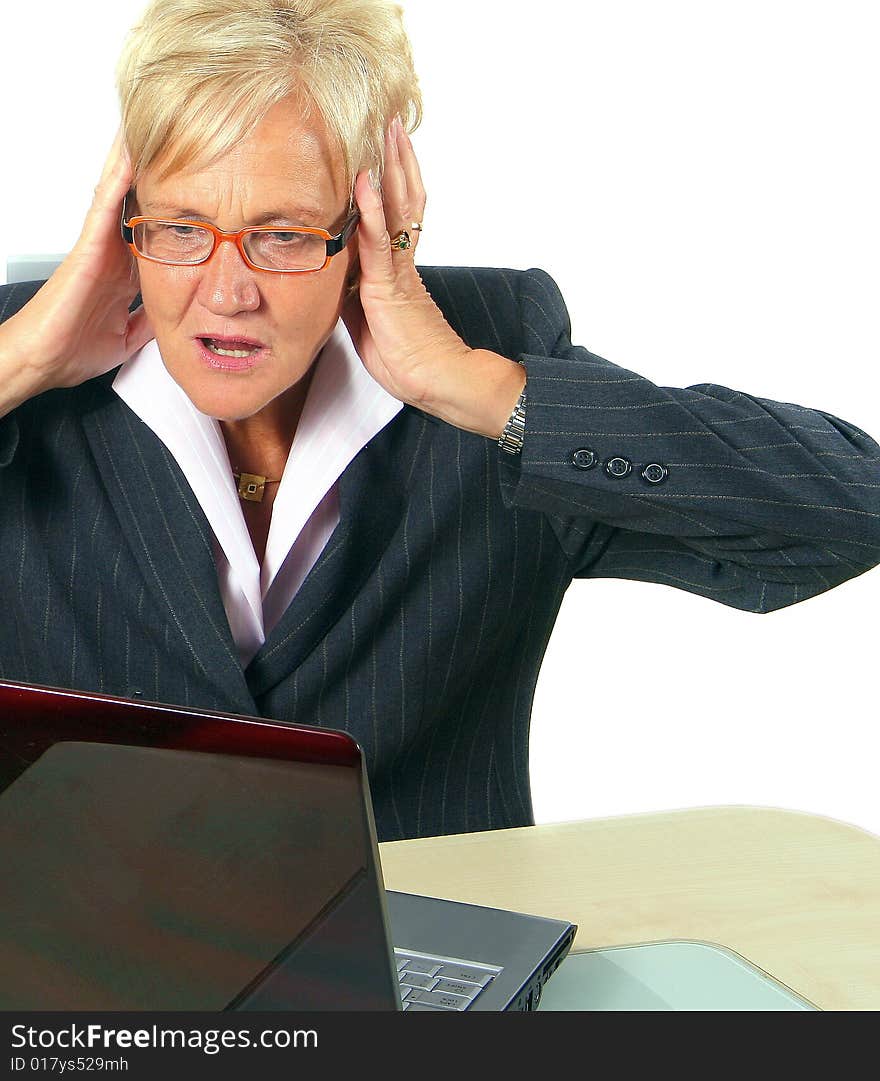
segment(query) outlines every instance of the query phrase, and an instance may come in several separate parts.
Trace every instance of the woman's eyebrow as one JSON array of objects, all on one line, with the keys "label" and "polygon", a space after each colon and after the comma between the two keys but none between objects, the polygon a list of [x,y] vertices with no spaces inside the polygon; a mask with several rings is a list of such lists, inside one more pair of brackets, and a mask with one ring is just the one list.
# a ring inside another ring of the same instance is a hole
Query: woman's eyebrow
[{"label": "woman's eyebrow", "polygon": [[[302,206],[271,210],[249,221],[246,227],[274,223],[300,223],[305,224],[309,221],[320,221],[324,216],[324,212],[319,208]],[[192,219],[214,224],[209,217],[192,208],[181,208],[172,204],[150,202],[146,201],[140,213],[147,216],[164,216],[177,219]]]}]

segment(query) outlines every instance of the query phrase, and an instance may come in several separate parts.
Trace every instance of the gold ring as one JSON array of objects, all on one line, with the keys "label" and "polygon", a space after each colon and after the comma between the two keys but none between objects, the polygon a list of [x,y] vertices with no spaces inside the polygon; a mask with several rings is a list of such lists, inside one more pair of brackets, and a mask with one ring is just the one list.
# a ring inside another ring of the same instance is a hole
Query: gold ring
[{"label": "gold ring", "polygon": [[420,222],[414,222],[410,224],[410,229],[417,232],[422,231],[423,227]]},{"label": "gold ring", "polygon": [[409,249],[412,245],[412,239],[406,230],[402,230],[391,239],[391,247],[395,250],[401,251]]}]

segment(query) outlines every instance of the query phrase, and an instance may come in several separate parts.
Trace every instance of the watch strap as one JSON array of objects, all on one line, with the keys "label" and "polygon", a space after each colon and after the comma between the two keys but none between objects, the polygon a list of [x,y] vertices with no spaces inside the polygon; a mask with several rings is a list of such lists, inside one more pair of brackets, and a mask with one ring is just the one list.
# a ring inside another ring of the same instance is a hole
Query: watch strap
[{"label": "watch strap", "polygon": [[526,388],[524,387],[498,441],[498,445],[501,450],[512,455],[520,454],[523,448],[525,431],[525,412]]}]

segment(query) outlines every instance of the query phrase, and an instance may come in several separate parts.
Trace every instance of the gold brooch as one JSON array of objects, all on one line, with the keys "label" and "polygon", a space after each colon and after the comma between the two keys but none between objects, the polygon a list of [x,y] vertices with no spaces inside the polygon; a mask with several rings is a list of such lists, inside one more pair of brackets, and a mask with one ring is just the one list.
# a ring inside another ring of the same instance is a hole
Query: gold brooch
[{"label": "gold brooch", "polygon": [[243,472],[233,471],[233,476],[238,482],[238,494],[241,499],[246,501],[259,502],[263,500],[266,485],[280,483],[280,480],[270,479],[265,476]]}]

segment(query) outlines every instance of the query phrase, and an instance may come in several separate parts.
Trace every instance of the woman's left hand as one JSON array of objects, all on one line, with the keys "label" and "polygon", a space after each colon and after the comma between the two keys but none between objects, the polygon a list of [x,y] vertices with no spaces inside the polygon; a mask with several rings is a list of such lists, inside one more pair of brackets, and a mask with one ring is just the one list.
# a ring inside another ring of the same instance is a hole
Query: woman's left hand
[{"label": "woman's left hand", "polygon": [[[359,291],[346,306],[344,317],[361,359],[372,376],[394,397],[466,430],[498,438],[526,380],[522,366],[487,350],[472,350],[450,326],[424,286],[413,259],[420,233],[412,225],[422,222],[427,197],[411,142],[397,118],[386,133],[384,178],[381,191],[374,188],[366,171],[356,176],[355,195],[361,218],[357,234],[361,272]],[[392,239],[403,230],[410,234],[411,246],[401,251],[392,245]]]}]

